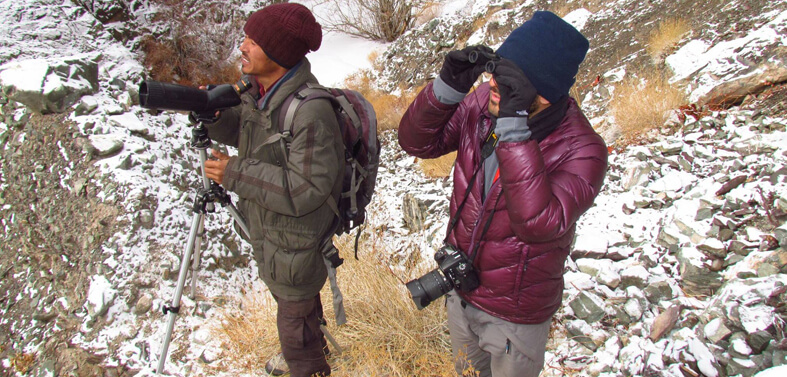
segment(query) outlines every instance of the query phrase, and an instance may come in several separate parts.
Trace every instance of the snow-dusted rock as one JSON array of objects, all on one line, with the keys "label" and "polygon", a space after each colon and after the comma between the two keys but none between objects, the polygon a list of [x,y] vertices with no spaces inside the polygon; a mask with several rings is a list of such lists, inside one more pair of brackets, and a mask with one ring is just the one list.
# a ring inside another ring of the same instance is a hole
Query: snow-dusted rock
[{"label": "snow-dusted rock", "polygon": [[583,291],[575,298],[568,303],[570,305],[574,313],[578,318],[586,320],[589,323],[598,322],[605,314],[606,305],[600,297],[592,293]]},{"label": "snow-dusted rock", "polygon": [[42,113],[63,112],[78,101],[83,95],[95,93],[98,89],[98,63],[101,58],[101,54],[82,54],[57,60],[35,59],[11,62],[0,67],[0,85],[5,96],[12,100],[23,104],[35,112]]}]

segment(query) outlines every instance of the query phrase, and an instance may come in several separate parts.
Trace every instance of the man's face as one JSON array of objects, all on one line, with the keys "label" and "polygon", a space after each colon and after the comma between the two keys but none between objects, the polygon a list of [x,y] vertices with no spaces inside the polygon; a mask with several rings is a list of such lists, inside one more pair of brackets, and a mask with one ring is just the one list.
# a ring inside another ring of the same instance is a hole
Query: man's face
[{"label": "man's face", "polygon": [[[500,96],[499,88],[493,76],[490,80],[490,94],[488,108],[489,113],[496,117],[499,116]],[[551,104],[547,100],[537,94],[535,99],[528,110],[529,116],[530,117],[543,110]]]},{"label": "man's face", "polygon": [[247,35],[239,48],[242,54],[241,63],[241,69],[242,73],[259,77],[264,77],[273,73],[279,66],[269,58],[258,44],[257,44]]}]

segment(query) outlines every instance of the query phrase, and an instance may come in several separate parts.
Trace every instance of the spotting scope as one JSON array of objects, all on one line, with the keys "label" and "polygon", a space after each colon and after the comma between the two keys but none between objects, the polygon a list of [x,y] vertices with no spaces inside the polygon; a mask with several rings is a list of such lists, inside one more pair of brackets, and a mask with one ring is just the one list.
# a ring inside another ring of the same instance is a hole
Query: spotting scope
[{"label": "spotting scope", "polygon": [[208,86],[208,89],[201,89],[175,84],[147,80],[142,82],[139,87],[139,93],[140,105],[144,108],[162,110],[189,111],[199,113],[207,113],[235,106],[241,103],[240,95],[251,87],[251,77],[244,75],[234,84],[224,84],[213,86]]}]

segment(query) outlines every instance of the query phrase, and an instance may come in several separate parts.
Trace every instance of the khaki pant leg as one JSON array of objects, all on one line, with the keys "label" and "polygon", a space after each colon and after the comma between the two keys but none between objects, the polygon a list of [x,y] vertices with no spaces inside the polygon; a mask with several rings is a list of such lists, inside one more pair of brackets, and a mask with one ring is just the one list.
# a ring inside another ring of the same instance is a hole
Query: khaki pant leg
[{"label": "khaki pant leg", "polygon": [[452,292],[446,296],[446,305],[448,316],[448,322],[453,356],[455,369],[459,376],[468,376],[491,377],[491,372],[490,365],[491,361],[490,354],[479,347],[479,338],[465,315],[466,308],[461,307],[461,299]]},{"label": "khaki pant leg", "polygon": [[[552,319],[539,324],[516,324],[499,319],[468,304],[463,306],[459,297],[453,295],[447,299],[449,326],[457,373],[467,372],[468,361],[482,377],[538,377],[543,368],[545,351]],[[456,357],[464,352],[466,359]]]}]

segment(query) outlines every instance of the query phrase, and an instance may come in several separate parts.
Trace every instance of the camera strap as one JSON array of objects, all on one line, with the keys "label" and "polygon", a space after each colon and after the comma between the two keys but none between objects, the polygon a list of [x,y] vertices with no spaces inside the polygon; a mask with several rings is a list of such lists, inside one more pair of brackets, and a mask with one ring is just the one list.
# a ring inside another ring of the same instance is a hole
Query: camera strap
[{"label": "camera strap", "polygon": [[[468,183],[468,185],[462,200],[449,224],[449,228],[444,242],[447,242],[448,238],[454,229],[459,219],[461,213],[471,192],[478,173],[482,170],[485,160],[493,153],[498,142],[498,137],[495,132],[495,123],[493,120],[492,126],[481,149],[481,162],[475,170]],[[473,248],[473,254],[477,250],[480,245],[480,240],[488,230],[498,202],[503,193],[501,193],[496,200],[491,213],[482,231],[479,241]]]}]

